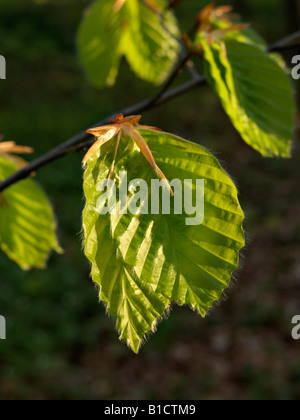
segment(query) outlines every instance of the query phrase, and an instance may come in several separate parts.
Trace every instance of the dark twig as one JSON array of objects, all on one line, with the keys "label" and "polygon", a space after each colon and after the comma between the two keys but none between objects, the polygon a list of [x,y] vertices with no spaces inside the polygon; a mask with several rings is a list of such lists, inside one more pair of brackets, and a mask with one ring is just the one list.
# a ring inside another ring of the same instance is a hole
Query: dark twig
[{"label": "dark twig", "polygon": [[174,69],[166,82],[163,87],[157,95],[153,97],[153,99],[149,101],[149,106],[150,108],[157,103],[164,94],[170,88],[181,72],[182,70],[186,65],[190,58],[192,54],[190,53],[186,53],[182,59],[181,58],[179,62]]},{"label": "dark twig", "polygon": [[277,52],[288,49],[291,49],[299,45],[300,41],[300,31],[298,31],[274,43],[269,46],[269,52]]},{"label": "dark twig", "polygon": [[[44,155],[31,162],[31,163],[8,178],[0,184],[0,192],[19,181],[25,179],[42,167],[69,154],[83,150],[93,144],[94,140],[90,135],[83,131],[50,151]],[[94,126],[99,126],[107,124],[111,119],[115,118],[116,114],[121,113],[125,116],[141,113],[170,101],[175,98],[184,94],[202,85],[206,84],[206,78],[203,76],[199,76],[169,91],[164,93],[154,102],[152,98],[141,102],[137,104],[122,110],[101,121]]]}]

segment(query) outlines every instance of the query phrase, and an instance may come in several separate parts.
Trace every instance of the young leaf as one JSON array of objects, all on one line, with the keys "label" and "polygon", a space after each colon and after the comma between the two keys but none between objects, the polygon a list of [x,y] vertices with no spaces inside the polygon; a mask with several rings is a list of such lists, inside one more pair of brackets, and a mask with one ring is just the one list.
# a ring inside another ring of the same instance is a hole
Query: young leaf
[{"label": "young leaf", "polygon": [[292,87],[289,78],[284,69],[280,65],[278,59],[251,43],[239,42],[229,37],[220,42],[216,41],[211,44],[203,36],[200,41],[204,51],[205,63],[205,72],[209,83],[213,86],[233,124],[247,143],[264,156],[271,157],[275,156],[290,157],[291,144],[295,111],[295,104]]},{"label": "young leaf", "polygon": [[[164,11],[166,4],[165,0],[152,0],[155,10],[138,0],[127,0],[120,2],[113,0],[99,0],[91,7],[83,21],[79,30],[78,41],[78,46],[80,58],[84,67],[94,84],[99,87],[114,84],[122,56],[126,57],[130,65],[137,75],[145,80],[159,85],[165,80],[172,68],[179,52],[179,42],[174,38],[180,36],[173,13]],[[160,17],[159,14],[165,14],[165,24]]]},{"label": "young leaf", "polygon": [[[169,196],[171,205],[170,214],[163,214],[162,209],[152,209],[152,195],[156,190],[150,181],[159,177],[131,138],[122,136],[113,174],[110,170],[114,159],[114,146],[109,142],[105,144],[88,160],[84,178],[84,188],[86,203],[83,215],[83,226],[85,237],[85,252],[92,265],[92,279],[100,286],[100,300],[106,303],[109,314],[117,318],[117,328],[120,332],[120,338],[125,339],[133,351],[137,352],[146,333],[154,331],[157,323],[173,301],[181,305],[188,304],[203,317],[221,296],[224,289],[228,287],[233,271],[238,267],[240,250],[244,245],[244,234],[242,226],[244,216],[238,200],[236,187],[215,158],[203,147],[166,133],[145,129],[137,129],[139,133],[149,146],[157,164],[169,180],[192,180],[194,199],[196,192],[196,180],[204,180],[204,215],[202,208],[197,214],[199,224],[189,224],[191,217],[184,206],[180,213],[175,215],[176,188],[174,198],[166,185],[162,182],[165,198]],[[100,215],[109,193],[113,192],[114,186],[109,191],[102,190],[103,182],[110,174],[116,190],[116,202],[109,202],[116,211]],[[124,203],[129,206],[137,200],[130,182],[138,178],[140,186],[139,205],[145,210],[148,202],[148,213],[128,210],[127,214],[123,214]],[[166,201],[161,198],[157,201],[162,206]]]},{"label": "young leaf", "polygon": [[[2,193],[0,193],[0,247],[7,255],[11,259],[19,265],[22,269],[27,270],[31,268],[44,268],[49,254],[51,250],[61,252],[55,233],[55,224],[52,210],[47,198],[42,190],[32,180],[28,179],[10,187]],[[0,182],[12,175],[17,169],[16,164],[4,157],[0,155]]]},{"label": "young leaf", "polygon": [[125,55],[132,69],[140,78],[155,84],[160,84],[164,82],[175,63],[179,52],[179,44],[177,40],[181,37],[174,16],[171,11],[163,12],[167,4],[165,0],[156,0],[152,3],[156,4],[157,10],[164,15],[164,21],[157,14],[141,1],[131,0],[127,4],[130,15],[130,24],[127,31],[124,32],[123,46]]}]

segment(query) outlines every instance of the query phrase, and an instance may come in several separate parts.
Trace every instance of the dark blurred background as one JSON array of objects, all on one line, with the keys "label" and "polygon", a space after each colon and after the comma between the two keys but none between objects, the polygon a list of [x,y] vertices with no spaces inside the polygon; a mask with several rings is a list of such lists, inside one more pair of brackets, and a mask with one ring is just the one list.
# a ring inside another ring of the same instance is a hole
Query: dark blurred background
[{"label": "dark blurred background", "polygon": [[[204,320],[187,308],[174,307],[167,321],[163,321],[137,357],[119,341],[113,320],[106,317],[104,306],[98,304],[97,293],[89,277],[89,266],[83,254],[80,236],[83,202],[81,154],[70,156],[40,170],[36,178],[45,188],[57,215],[59,239],[66,252],[63,256],[52,255],[47,270],[23,272],[4,255],[0,254],[0,314],[7,318],[7,341],[0,341],[0,399],[300,399],[300,343],[291,338],[291,318],[300,313],[300,161],[299,132],[295,136],[292,160],[264,159],[241,140],[209,87],[204,87],[145,115],[143,121],[198,142],[213,151],[238,183],[241,202],[247,216],[248,246],[244,253],[243,266],[227,299]],[[94,89],[81,70],[75,47],[75,34],[84,9],[90,2],[86,0],[0,0],[0,54],[7,58],[7,81],[0,81],[0,131],[6,139],[33,146],[37,156],[110,114],[155,93],[155,88],[135,78],[124,62],[115,88],[99,91]],[[271,42],[299,28],[299,21],[294,0],[238,0],[228,2],[235,5],[238,12]],[[197,0],[187,0],[177,9],[184,27],[188,28],[197,11],[208,2]],[[286,55],[288,62],[298,51],[292,51]]]}]

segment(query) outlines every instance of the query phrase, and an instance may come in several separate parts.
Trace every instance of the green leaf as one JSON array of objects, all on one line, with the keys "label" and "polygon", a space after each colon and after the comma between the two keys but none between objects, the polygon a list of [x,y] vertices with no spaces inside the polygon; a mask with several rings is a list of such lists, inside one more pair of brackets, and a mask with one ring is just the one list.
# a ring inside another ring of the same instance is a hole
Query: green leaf
[{"label": "green leaf", "polygon": [[[22,269],[27,270],[33,268],[44,268],[46,264],[48,256],[51,250],[62,252],[57,240],[55,233],[55,225],[53,213],[48,200],[43,191],[32,180],[28,179],[12,186],[0,194],[0,247],[10,259],[17,263]],[[16,172],[17,168],[13,163],[0,155],[0,181],[2,181]]]},{"label": "green leaf", "polygon": [[[162,24],[161,19],[148,7],[140,1],[128,1],[127,5],[131,16],[128,31],[124,32],[123,47],[124,53],[131,67],[138,76],[143,79],[155,84],[160,84],[165,81],[177,58],[179,51],[179,45],[177,40],[180,36],[173,14],[170,12],[165,12],[165,24]],[[162,12],[166,4],[164,0],[156,1],[157,6]]]},{"label": "green leaf", "polygon": [[250,43],[239,42],[233,39],[229,38],[221,42],[214,42],[212,46],[202,37],[201,43],[204,49],[205,63],[205,72],[209,83],[213,86],[233,124],[245,141],[264,156],[269,157],[277,156],[290,157],[291,144],[294,124],[295,104],[292,87],[288,76],[276,57],[268,54],[260,48]]},{"label": "green leaf", "polygon": [[164,12],[165,0],[155,0],[155,4],[160,12],[165,14],[165,21],[163,25],[160,16],[139,0],[126,0],[122,8],[118,11],[113,10],[116,0],[99,0],[94,4],[85,17],[79,30],[78,41],[78,46],[81,62],[94,84],[99,87],[114,84],[117,76],[122,55],[126,57],[131,67],[140,78],[155,84],[161,84],[167,77],[176,61],[179,50],[179,43],[175,38],[180,35],[172,12]]},{"label": "green leaf", "polygon": [[[85,237],[85,252],[92,265],[92,279],[100,286],[100,300],[107,303],[108,314],[117,318],[117,328],[120,332],[120,338],[125,339],[133,351],[137,352],[146,333],[154,331],[157,323],[173,301],[181,305],[188,304],[203,317],[221,296],[224,289],[228,288],[233,271],[238,267],[240,250],[244,245],[244,234],[242,226],[244,216],[238,201],[236,187],[213,155],[201,146],[166,133],[149,130],[139,130],[151,149],[158,165],[169,180],[192,180],[194,194],[197,179],[204,180],[204,220],[200,210],[197,215],[202,217],[203,223],[198,225],[187,225],[188,216],[184,210],[182,214],[174,214],[174,198],[171,198],[171,214],[151,214],[151,194],[155,188],[150,181],[157,178],[155,173],[131,139],[122,137],[113,178],[116,186],[117,196],[116,214],[100,214],[104,201],[100,183],[108,177],[114,153],[114,145],[109,142],[90,160],[84,178],[84,188],[86,203],[83,215],[83,225]],[[134,192],[127,192],[119,197],[120,190],[134,179],[145,180],[149,188],[142,196],[140,203],[146,203],[148,196],[149,214],[120,214],[121,202],[129,202],[134,199]],[[121,178],[122,170],[127,172],[127,183]]]}]

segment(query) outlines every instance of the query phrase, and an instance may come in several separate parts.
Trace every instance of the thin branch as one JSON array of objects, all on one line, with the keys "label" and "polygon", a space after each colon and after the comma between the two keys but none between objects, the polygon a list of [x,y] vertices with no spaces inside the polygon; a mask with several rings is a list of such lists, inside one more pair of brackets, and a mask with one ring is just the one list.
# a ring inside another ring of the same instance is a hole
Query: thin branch
[{"label": "thin branch", "polygon": [[300,39],[300,31],[298,31],[274,43],[269,46],[269,52],[276,52],[284,50],[293,48],[299,45]]},{"label": "thin branch", "polygon": [[[93,144],[94,140],[84,131],[83,131],[51,150],[47,153],[33,161],[27,166],[17,172],[7,179],[0,183],[0,192],[20,181],[29,177],[34,172],[44,166],[69,154],[81,151]],[[168,82],[156,96],[124,109],[118,112],[125,116],[142,113],[168,102],[198,87],[205,85],[207,81],[205,77],[195,74],[191,80],[180,85],[168,91],[165,90],[171,85],[175,79],[173,72]],[[297,32],[270,46],[268,50],[270,52],[278,51],[278,49],[282,49],[286,44],[290,49],[295,46],[290,43],[299,40],[300,32]],[[118,113],[106,118],[94,126],[99,126],[107,124]],[[180,72],[181,68],[177,65],[176,69]],[[185,65],[187,61],[181,61],[181,64]]]},{"label": "thin branch", "polygon": [[168,79],[160,91],[157,95],[153,97],[153,99],[149,101],[149,108],[150,108],[157,103],[164,94],[170,88],[189,60],[192,54],[189,52],[184,55],[184,56],[179,62],[170,75]]},{"label": "thin branch", "polygon": [[[93,144],[94,140],[90,135],[83,131],[50,151],[49,152],[33,161],[24,168],[15,173],[0,184],[0,192],[20,181],[29,177],[34,172],[52,162],[69,154],[81,151]],[[204,76],[200,76],[192,80],[182,84],[175,88],[161,95],[161,97],[157,99],[155,103],[153,102],[153,98],[143,101],[137,104],[119,111],[96,124],[95,126],[99,126],[107,124],[111,119],[115,118],[116,114],[121,113],[125,116],[142,113],[159,106],[196,88],[206,84],[206,79]]]},{"label": "thin branch", "polygon": [[195,67],[195,65],[193,61],[192,60],[188,60],[185,66],[185,68],[190,75],[191,78],[193,79],[197,79],[200,75]]}]

